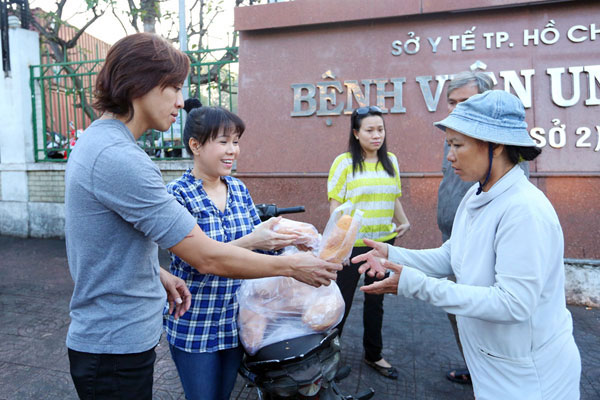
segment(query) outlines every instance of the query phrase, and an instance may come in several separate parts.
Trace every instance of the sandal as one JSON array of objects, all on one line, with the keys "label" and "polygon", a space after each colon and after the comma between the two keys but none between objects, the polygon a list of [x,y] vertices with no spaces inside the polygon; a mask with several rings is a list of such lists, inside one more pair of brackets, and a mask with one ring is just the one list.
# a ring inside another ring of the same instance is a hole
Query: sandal
[{"label": "sandal", "polygon": [[447,372],[446,375],[447,379],[453,382],[463,384],[472,384],[470,373],[468,369],[464,368],[465,369],[454,369]]},{"label": "sandal", "polygon": [[387,378],[395,380],[398,378],[398,372],[396,368],[392,366],[390,367],[384,367],[379,365],[374,362],[369,361],[365,359],[364,362],[369,366],[376,370],[379,374]]}]

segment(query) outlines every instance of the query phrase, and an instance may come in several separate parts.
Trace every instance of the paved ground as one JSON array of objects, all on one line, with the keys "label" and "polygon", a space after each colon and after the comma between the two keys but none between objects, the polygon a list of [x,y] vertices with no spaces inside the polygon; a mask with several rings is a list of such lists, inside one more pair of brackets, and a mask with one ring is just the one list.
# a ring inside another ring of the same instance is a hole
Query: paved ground
[{"label": "paved ground", "polygon": [[[69,321],[68,306],[72,286],[65,255],[64,240],[20,239],[0,236],[0,400],[77,399],[71,380],[64,341]],[[376,390],[375,399],[407,399],[414,400],[473,399],[472,388],[446,381],[444,371],[462,364],[445,313],[424,303],[386,295],[384,324],[385,358],[393,362],[400,372],[400,379],[393,381],[379,376],[362,362],[361,339],[362,296],[357,291],[352,312],[347,323],[343,340],[343,360],[352,367],[352,374],[340,384],[345,393],[353,393],[370,386]],[[584,400],[600,399],[600,310],[581,307],[569,307],[574,317],[575,335],[583,359],[582,396]],[[154,399],[185,399],[175,370],[163,338],[157,350],[157,359],[155,371]],[[256,394],[239,378],[232,399],[257,399]]]}]

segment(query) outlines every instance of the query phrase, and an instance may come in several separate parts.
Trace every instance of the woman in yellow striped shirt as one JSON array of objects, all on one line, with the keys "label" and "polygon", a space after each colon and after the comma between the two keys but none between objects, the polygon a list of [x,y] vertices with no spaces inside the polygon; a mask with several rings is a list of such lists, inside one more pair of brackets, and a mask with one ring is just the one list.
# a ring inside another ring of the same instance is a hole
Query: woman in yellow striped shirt
[{"label": "woman in yellow striped shirt", "polygon": [[[330,170],[328,180],[328,195],[330,206],[330,213],[341,204],[350,201],[355,209],[364,211],[361,228],[352,252],[351,258],[371,250],[363,242],[364,238],[393,244],[395,238],[404,235],[411,227],[400,202],[401,192],[401,184],[397,159],[394,154],[387,152],[385,127],[381,109],[375,106],[358,108],[351,114],[351,126],[349,138],[348,151],[335,158]],[[381,331],[383,315],[383,295],[365,294],[363,314],[363,344],[365,352],[364,362],[382,375],[396,380],[398,376],[397,370],[382,357],[383,344]],[[346,319],[350,311],[353,297],[360,275],[358,271],[359,264],[351,264],[338,273],[336,281],[342,293],[346,305],[343,319],[338,328],[341,334]],[[365,286],[378,279],[365,275]]]}]

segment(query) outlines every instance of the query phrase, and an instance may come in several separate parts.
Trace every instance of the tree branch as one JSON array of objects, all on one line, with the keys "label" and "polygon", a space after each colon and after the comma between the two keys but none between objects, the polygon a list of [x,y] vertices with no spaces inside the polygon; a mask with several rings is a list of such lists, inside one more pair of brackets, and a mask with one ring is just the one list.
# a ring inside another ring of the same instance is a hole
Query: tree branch
[{"label": "tree branch", "polygon": [[131,19],[130,22],[137,33],[141,32],[140,31],[139,28],[137,24],[138,11],[139,11],[133,0],[128,0],[128,4],[130,12]]},{"label": "tree branch", "polygon": [[94,13],[94,17],[90,20],[86,22],[86,23],[82,28],[78,30],[74,37],[66,43],[66,47],[68,48],[72,48],[76,46],[78,40],[88,27],[105,13],[106,9],[105,9],[99,14],[96,13],[96,7],[92,7],[92,12]]},{"label": "tree branch", "polygon": [[114,7],[114,4],[111,4],[112,13],[114,17],[115,17],[121,26],[124,32],[127,33],[127,30],[125,26],[118,15]]}]

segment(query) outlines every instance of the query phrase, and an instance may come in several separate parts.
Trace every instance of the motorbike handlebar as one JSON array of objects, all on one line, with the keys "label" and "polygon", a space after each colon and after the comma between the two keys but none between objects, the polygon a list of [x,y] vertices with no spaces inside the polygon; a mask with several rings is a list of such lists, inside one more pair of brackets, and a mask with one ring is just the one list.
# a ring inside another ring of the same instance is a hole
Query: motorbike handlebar
[{"label": "motorbike handlebar", "polygon": [[279,208],[277,209],[278,215],[285,214],[296,213],[305,212],[305,207],[303,206],[294,206],[296,207]]},{"label": "motorbike handlebar", "polygon": [[255,205],[259,216],[262,221],[267,220],[272,217],[276,217],[282,214],[298,213],[306,211],[304,206],[287,207],[285,208],[279,208],[274,204],[266,204],[262,203],[264,204],[259,204]]}]

